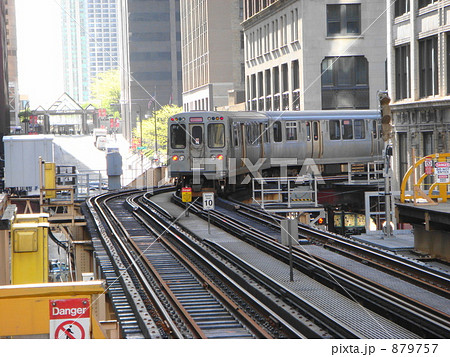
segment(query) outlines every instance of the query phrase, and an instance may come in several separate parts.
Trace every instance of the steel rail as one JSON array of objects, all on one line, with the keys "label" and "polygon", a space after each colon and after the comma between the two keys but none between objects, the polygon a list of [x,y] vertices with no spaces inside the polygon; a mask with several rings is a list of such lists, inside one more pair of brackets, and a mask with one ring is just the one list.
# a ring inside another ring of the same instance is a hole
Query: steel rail
[{"label": "steel rail", "polygon": [[[156,235],[158,235],[160,240],[169,248],[171,252],[177,256],[196,276],[202,284],[224,303],[234,314],[238,315],[241,320],[260,338],[270,339],[273,337],[262,328],[244,311],[223,292],[184,255],[166,238],[161,233],[167,232],[173,234],[170,229],[169,226],[162,221],[157,219],[154,215],[148,214],[148,211],[139,211],[144,213],[146,217],[139,214],[138,210],[143,208],[136,202],[134,202],[136,205],[132,212],[139,220],[143,224]],[[223,276],[226,276],[216,268],[214,268],[212,263],[207,261],[188,246],[184,245],[191,253],[195,254],[195,259],[201,259],[204,264],[207,263],[209,268]],[[150,219],[159,226],[159,230],[156,229],[151,225],[146,222]],[[175,235],[175,238],[179,239],[179,235]]]},{"label": "steel rail", "polygon": [[[134,237],[129,235],[125,232],[127,228],[122,225],[119,218],[115,218],[115,225],[120,226],[123,231],[122,234],[124,238],[130,238],[130,242],[127,241],[127,244],[129,244],[138,250],[139,254],[138,260],[148,268],[147,263],[149,263],[147,259],[144,259],[145,256],[142,251],[137,244],[131,243],[134,239],[140,237]],[[234,328],[230,326],[232,322],[228,323],[224,320],[220,320],[217,325],[216,330],[221,332],[222,336],[223,335],[231,336],[230,331]],[[240,335],[244,336],[243,328],[238,324],[236,322],[236,334],[235,332],[236,337]],[[194,333],[194,337],[204,338],[206,337],[202,330],[197,329],[197,333]],[[176,298],[172,300],[176,303],[171,305],[173,309],[174,308],[179,311],[183,311],[183,309],[178,306],[179,304]],[[158,288],[160,289],[168,286],[161,278],[158,284]],[[270,336],[263,331],[255,335],[266,338],[270,338]],[[203,322],[203,325],[208,325],[209,331],[215,331],[211,328],[211,324],[207,322]],[[195,324],[194,319],[186,319]],[[192,333],[192,329],[189,323],[187,324],[190,328]],[[168,297],[169,293],[165,292],[166,297]],[[229,327],[222,327],[222,326],[229,325]],[[183,316],[183,314],[179,314],[178,316]],[[113,210],[110,207],[109,210]],[[185,314],[188,316],[190,314]],[[212,334],[209,332],[210,336]],[[171,296],[174,298],[174,295]],[[170,287],[169,290],[170,293]]]},{"label": "steel rail", "polygon": [[[115,219],[111,219],[114,215],[104,202],[124,195],[130,195],[130,192],[121,193],[109,194],[98,196],[94,199],[98,212],[100,212],[105,223],[115,238],[114,243],[118,245],[121,251],[128,261],[129,267],[127,267],[121,262],[117,252],[111,253],[120,272],[120,276],[128,275],[130,267],[137,276],[146,293],[159,313],[164,324],[162,327],[166,329],[171,336],[179,339],[184,337],[176,325],[172,320],[161,302],[155,293],[152,287],[148,282],[144,274],[139,266],[136,262],[135,256],[130,253],[128,248],[120,237],[124,234],[124,229],[122,225],[118,223]],[[138,293],[133,285],[127,284],[127,289],[129,289],[132,300],[138,299]],[[136,314],[141,315],[143,307],[141,302],[140,303],[135,310]],[[147,333],[145,337],[150,338],[151,335]]]},{"label": "steel rail", "polygon": [[[313,258],[298,249],[294,255],[294,264],[307,274],[314,274],[329,285],[336,287],[336,281],[357,296],[369,304],[382,306],[384,310],[395,314],[396,318],[411,327],[418,329],[424,335],[430,338],[448,338],[450,334],[450,316],[427,306],[421,303],[349,271],[343,269],[323,259]],[[280,259],[287,261],[288,248],[274,241],[273,238],[261,232],[256,233],[254,228],[249,229],[246,225],[224,216],[216,211],[210,213],[212,222],[224,226],[225,230],[229,231],[259,247],[270,254],[274,254]],[[205,219],[206,215],[200,204],[196,203],[190,208]],[[337,289],[342,290],[338,284]]]},{"label": "steel rail", "polygon": [[[299,304],[295,305],[302,311],[307,313],[308,317],[313,319],[318,324],[337,338],[364,338],[360,334],[352,329],[352,328],[341,323],[336,323],[332,317],[314,305],[304,300],[298,300]],[[191,239],[186,235],[180,227],[171,227],[166,230],[170,230],[175,237],[177,242],[184,242],[198,249],[199,253],[203,255],[206,254],[203,249],[198,248],[198,245],[193,243]],[[268,288],[273,294],[284,298],[288,301],[292,301],[295,300],[294,294],[288,291],[278,283],[272,280],[273,285]],[[281,317],[292,325],[297,324],[297,329],[310,338],[321,338],[322,336],[315,332],[311,332],[307,326],[301,326],[301,322],[297,320],[295,321],[288,316]],[[146,197],[146,205],[158,206],[153,202]],[[241,260],[239,265],[249,265]],[[209,259],[213,260],[212,256],[208,254]],[[221,265],[222,270],[227,268],[223,265]],[[256,277],[256,281],[264,281]],[[216,260],[214,260],[215,264],[220,263]],[[233,273],[227,270],[227,273],[231,274]],[[247,284],[245,288],[250,288]],[[209,245],[206,241],[205,244]]]},{"label": "steel rail", "polygon": [[[145,262],[146,268],[148,268],[153,276],[156,280],[173,306],[178,312],[178,313],[193,334],[195,338],[206,338],[205,334],[192,318],[176,297],[166,282],[159,273],[157,269],[142,252],[141,248],[138,245],[123,226],[120,220],[116,219],[115,224],[121,227],[121,234],[125,237],[127,244],[130,244],[137,256],[133,259]],[[171,316],[165,313],[166,321],[172,321]],[[128,198],[142,195],[142,193],[130,196]],[[166,308],[161,304],[161,308],[166,312]],[[152,294],[154,294],[153,289],[152,290]],[[182,335],[180,331],[180,336]]]},{"label": "steel rail", "polygon": [[[387,253],[371,247],[354,241],[334,233],[327,232],[300,224],[298,225],[300,237],[319,242],[331,250],[335,250],[356,260],[363,260],[366,264],[370,264],[379,267],[416,284],[435,293],[448,298],[450,293],[449,275],[444,273],[440,273],[416,263]],[[276,229],[280,230],[281,221],[283,217],[276,215],[270,215],[263,211],[233,200],[230,202],[237,203],[236,211],[245,216]]]},{"label": "steel rail", "polygon": [[[140,297],[138,291],[134,285],[133,280],[126,268],[121,261],[119,253],[110,238],[103,225],[104,223],[104,216],[99,201],[105,197],[107,197],[109,194],[104,195],[91,198],[86,201],[90,214],[93,219],[98,230],[104,247],[111,261],[114,262],[115,267],[114,269],[121,284],[122,289],[127,295],[124,300],[128,301],[136,317],[136,321],[140,327],[141,333],[144,338],[157,338],[162,336],[156,334],[154,330],[155,324],[145,308],[145,304]],[[121,318],[120,320],[121,315],[119,313],[119,325],[122,331],[127,331]],[[111,284],[107,289],[108,293],[110,292]],[[114,296],[112,296],[112,302],[114,303]],[[115,280],[113,284],[118,283]]]}]

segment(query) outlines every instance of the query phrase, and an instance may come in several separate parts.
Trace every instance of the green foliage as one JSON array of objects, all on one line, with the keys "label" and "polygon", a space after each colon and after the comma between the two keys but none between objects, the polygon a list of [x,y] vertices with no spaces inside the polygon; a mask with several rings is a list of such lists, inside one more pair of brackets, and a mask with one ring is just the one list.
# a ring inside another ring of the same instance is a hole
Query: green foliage
[{"label": "green foliage", "polygon": [[120,77],[119,70],[110,70],[110,71],[99,73],[96,78],[92,81],[91,88],[91,93],[93,104],[100,108],[105,108],[107,112],[115,117],[119,117],[117,109],[111,108],[111,104],[115,104],[119,102],[121,94]]},{"label": "green foliage", "polygon": [[29,121],[30,115],[32,114],[30,109],[28,108],[24,110],[19,112],[18,117],[20,118],[21,122]]},{"label": "green foliage", "polygon": [[[167,140],[168,136],[167,132],[168,122],[169,118],[181,112],[183,108],[173,105],[165,105],[158,110],[153,112],[151,117],[144,119],[142,123],[142,135],[143,141],[142,146],[146,146],[147,150],[143,153],[147,156],[152,159],[156,156],[162,160],[161,158],[165,158],[167,151]],[[134,131],[134,135],[136,138],[140,138],[140,124],[138,121],[137,127]],[[157,142],[157,155],[155,155],[155,126],[156,124]]]}]

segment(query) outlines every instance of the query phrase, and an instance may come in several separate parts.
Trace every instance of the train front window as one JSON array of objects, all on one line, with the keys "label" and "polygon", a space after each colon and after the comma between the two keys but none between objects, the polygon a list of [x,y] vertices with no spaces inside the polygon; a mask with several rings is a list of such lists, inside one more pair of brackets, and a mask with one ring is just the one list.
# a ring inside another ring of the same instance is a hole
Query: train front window
[{"label": "train front window", "polygon": [[353,130],[352,121],[350,120],[342,120],[342,137],[344,140],[348,140],[353,139]]},{"label": "train front window", "polygon": [[171,144],[171,148],[174,149],[184,149],[186,146],[186,128],[184,124],[176,124],[171,126],[170,130]]},{"label": "train front window", "polygon": [[203,140],[203,130],[202,126],[196,125],[191,127],[191,136],[192,142],[194,145],[198,145],[202,144]]},{"label": "train front window", "polygon": [[354,120],[354,131],[355,139],[365,139],[365,121],[360,119],[356,119],[358,120]]},{"label": "train front window", "polygon": [[329,123],[329,128],[330,140],[339,140],[341,139],[340,128],[340,121],[338,120],[330,120]]},{"label": "train front window", "polygon": [[218,123],[214,123],[216,124],[209,124],[208,127],[208,146],[211,148],[223,148],[225,145],[225,128],[224,124]]}]

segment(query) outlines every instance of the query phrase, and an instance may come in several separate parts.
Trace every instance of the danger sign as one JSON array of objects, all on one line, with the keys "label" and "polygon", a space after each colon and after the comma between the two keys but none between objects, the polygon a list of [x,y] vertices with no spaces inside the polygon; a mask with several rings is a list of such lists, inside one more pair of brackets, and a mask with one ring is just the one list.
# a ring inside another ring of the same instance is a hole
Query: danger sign
[{"label": "danger sign", "polygon": [[78,299],[72,299],[50,300],[49,303],[50,331],[50,339],[90,339],[90,301],[86,298],[80,298]]},{"label": "danger sign", "polygon": [[183,187],[181,188],[182,202],[191,202],[192,200],[192,188],[188,187]]},{"label": "danger sign", "polygon": [[434,170],[433,169],[433,161],[429,158],[427,158],[424,163],[425,165],[425,174],[428,175],[432,175]]},{"label": "danger sign", "polygon": [[435,165],[435,178],[437,183],[448,183],[450,182],[449,177],[450,179],[450,163],[448,162],[436,162]]}]

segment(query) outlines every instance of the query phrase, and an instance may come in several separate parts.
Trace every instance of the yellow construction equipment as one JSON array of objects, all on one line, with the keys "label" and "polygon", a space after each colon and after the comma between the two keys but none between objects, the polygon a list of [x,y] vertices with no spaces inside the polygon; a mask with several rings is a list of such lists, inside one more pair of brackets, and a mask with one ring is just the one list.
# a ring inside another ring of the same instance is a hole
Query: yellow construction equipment
[{"label": "yellow construction equipment", "polygon": [[34,223],[26,222],[24,223],[14,223],[11,227],[11,280],[12,284],[43,283],[48,282],[48,234],[49,222]]}]

